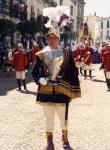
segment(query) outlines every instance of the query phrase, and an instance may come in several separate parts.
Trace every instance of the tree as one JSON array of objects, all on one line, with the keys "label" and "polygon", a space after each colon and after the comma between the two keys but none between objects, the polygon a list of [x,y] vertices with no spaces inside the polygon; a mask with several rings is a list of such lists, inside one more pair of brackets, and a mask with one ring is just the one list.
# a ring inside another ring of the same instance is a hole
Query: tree
[{"label": "tree", "polygon": [[21,36],[27,37],[28,36],[32,36],[39,31],[39,27],[38,26],[37,21],[32,19],[32,20],[29,21],[29,20],[24,21],[17,24],[17,30],[23,35]]},{"label": "tree", "polygon": [[16,30],[16,24],[10,20],[6,19],[0,19],[0,30],[1,40],[4,44],[5,38],[5,37],[9,35],[9,36],[13,36],[12,35]]},{"label": "tree", "polygon": [[39,31],[38,32],[45,34],[47,33],[49,29],[45,27],[45,24],[48,22],[49,18],[48,17],[44,17],[41,13],[37,18],[37,22],[39,29],[38,28]]},{"label": "tree", "polygon": [[15,23],[10,20],[4,19],[0,19],[0,34],[4,36],[9,35],[7,34],[11,34],[15,32],[16,27]]},{"label": "tree", "polygon": [[69,35],[71,40],[76,40],[79,36],[78,32],[71,32],[70,35]]},{"label": "tree", "polygon": [[71,43],[72,40],[76,40],[79,36],[78,32],[71,32],[67,31],[69,32],[65,32],[61,34],[61,41],[64,41],[64,45],[65,44]]}]

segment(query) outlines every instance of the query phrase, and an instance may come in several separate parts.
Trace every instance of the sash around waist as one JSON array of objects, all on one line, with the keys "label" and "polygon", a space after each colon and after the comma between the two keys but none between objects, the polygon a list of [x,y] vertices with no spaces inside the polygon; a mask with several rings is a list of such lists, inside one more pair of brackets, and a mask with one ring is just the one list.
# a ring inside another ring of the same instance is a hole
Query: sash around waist
[{"label": "sash around waist", "polygon": [[81,91],[79,86],[70,86],[67,84],[63,82],[58,83],[56,80],[54,83],[49,82],[47,85],[39,85],[38,89],[38,93],[41,94],[51,94],[55,93],[58,94],[62,94],[66,95],[72,99],[76,98],[81,97]]}]

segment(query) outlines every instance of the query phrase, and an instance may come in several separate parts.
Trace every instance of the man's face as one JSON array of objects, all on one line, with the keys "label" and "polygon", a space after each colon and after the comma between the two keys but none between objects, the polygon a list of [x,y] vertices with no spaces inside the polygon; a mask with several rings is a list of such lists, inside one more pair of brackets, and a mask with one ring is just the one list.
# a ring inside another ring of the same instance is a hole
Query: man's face
[{"label": "man's face", "polygon": [[23,51],[23,47],[22,46],[18,46],[18,50],[21,51]]},{"label": "man's face", "polygon": [[58,46],[59,42],[59,38],[55,35],[54,34],[50,34],[48,37],[48,42],[49,46],[53,47],[53,48]]}]

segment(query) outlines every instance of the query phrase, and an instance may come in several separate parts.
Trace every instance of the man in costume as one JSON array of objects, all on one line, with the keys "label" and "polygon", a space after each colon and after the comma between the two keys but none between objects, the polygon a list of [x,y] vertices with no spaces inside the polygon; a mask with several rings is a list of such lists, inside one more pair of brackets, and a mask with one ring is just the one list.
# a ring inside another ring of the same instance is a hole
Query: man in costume
[{"label": "man in costume", "polygon": [[35,81],[38,85],[37,103],[39,103],[42,105],[44,113],[46,120],[46,128],[47,142],[47,146],[43,149],[46,150],[55,150],[53,139],[54,126],[54,122],[55,112],[57,112],[59,118],[62,131],[62,136],[63,148],[66,150],[73,150],[70,145],[68,139],[68,110],[70,101],[73,99],[81,96],[81,94],[78,76],[78,71],[76,67],[72,57],[69,51],[64,49],[60,46],[59,45],[59,34],[55,31],[50,31],[47,37],[48,43],[48,45],[43,50],[37,53],[36,54],[36,61],[33,67],[32,71],[32,75]]},{"label": "man in costume", "polygon": [[108,43],[105,48],[105,49],[102,50],[102,63],[104,68],[104,72],[105,76],[108,89],[109,92],[110,90],[110,43]]},{"label": "man in costume", "polygon": [[14,53],[13,60],[13,68],[15,69],[17,82],[19,90],[21,91],[21,79],[24,87],[24,90],[27,90],[26,86],[25,75],[25,71],[26,67],[28,64],[28,60],[26,54],[24,52],[23,46],[20,42],[17,47],[17,52]]},{"label": "man in costume", "polygon": [[91,80],[92,78],[92,60],[93,50],[91,46],[90,48],[88,41],[86,41],[85,44],[85,48],[83,57],[84,69],[84,76],[86,80],[87,74],[87,68],[89,71],[89,76]]},{"label": "man in costume", "polygon": [[36,54],[36,61],[33,67],[32,72],[33,77],[38,86],[37,103],[39,103],[43,106],[44,113],[46,120],[46,128],[47,142],[47,146],[43,149],[46,150],[55,150],[54,143],[53,139],[54,125],[55,112],[57,112],[59,118],[62,131],[62,136],[63,148],[66,150],[73,150],[70,145],[68,139],[68,111],[70,100],[81,96],[81,94],[78,76],[78,71],[76,67],[70,52],[69,51],[64,49],[59,45],[60,37],[60,27],[62,27],[66,25],[68,19],[70,14],[70,10],[69,7],[63,6],[56,6],[58,7],[44,8],[43,11],[43,15],[48,17],[49,21],[45,24],[47,28],[51,28],[51,29],[48,34],[47,38],[48,44],[43,50],[37,53]]},{"label": "man in costume", "polygon": [[78,46],[75,51],[73,53],[73,58],[77,67],[78,67],[79,70],[80,68],[80,72],[82,75],[81,64],[81,59],[80,48]]},{"label": "man in costume", "polygon": [[73,53],[73,57],[76,64],[76,65],[79,69],[80,74],[83,75],[82,68],[83,70],[83,63],[82,59],[84,54],[83,55],[85,48],[84,50],[84,46],[82,45],[78,47],[77,47],[75,51]]},{"label": "man in costume", "polygon": [[37,43],[34,41],[33,40],[32,47],[30,53],[30,59],[32,64],[32,66],[35,60],[35,55],[39,50],[40,52],[40,48],[39,48]]}]

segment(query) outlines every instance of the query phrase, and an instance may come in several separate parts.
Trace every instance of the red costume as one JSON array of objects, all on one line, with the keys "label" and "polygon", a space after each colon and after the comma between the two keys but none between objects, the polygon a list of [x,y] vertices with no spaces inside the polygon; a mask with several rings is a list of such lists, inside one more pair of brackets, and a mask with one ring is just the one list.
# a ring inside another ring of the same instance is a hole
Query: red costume
[{"label": "red costume", "polygon": [[91,80],[92,78],[92,67],[91,69],[92,59],[93,49],[91,47],[87,46],[86,45],[84,52],[83,58],[84,66],[84,76],[86,80],[87,74],[87,68],[89,71],[89,76]]},{"label": "red costume", "polygon": [[73,58],[75,62],[75,63],[80,62],[81,62],[81,58],[80,54],[81,56],[80,52],[80,48],[78,47],[73,53]]},{"label": "red costume", "polygon": [[13,64],[15,68],[16,71],[24,71],[27,64],[28,64],[28,60],[27,57],[24,52],[20,51],[16,52],[14,54]]},{"label": "red costume", "polygon": [[85,53],[83,58],[85,59],[83,60],[86,65],[90,65],[92,63],[92,59],[93,49],[90,47],[85,47],[85,52],[83,53]]},{"label": "red costume", "polygon": [[109,92],[110,90],[110,47],[105,48],[107,49],[103,49],[102,54],[102,63],[104,67],[104,71],[107,85],[108,89]]},{"label": "red costume", "polygon": [[30,52],[30,57],[32,64],[34,63],[35,59],[35,54],[40,51],[40,49],[36,47],[33,47]]},{"label": "red costume", "polygon": [[101,56],[102,64],[104,64],[104,54],[108,49],[107,48],[103,48],[101,51]]},{"label": "red costume", "polygon": [[110,48],[106,48],[108,49],[103,50],[102,55],[102,62],[104,66],[105,71],[106,71],[110,72]]}]

